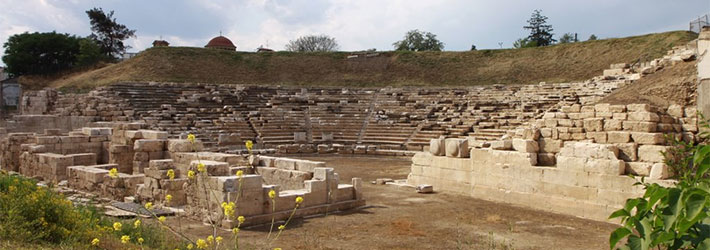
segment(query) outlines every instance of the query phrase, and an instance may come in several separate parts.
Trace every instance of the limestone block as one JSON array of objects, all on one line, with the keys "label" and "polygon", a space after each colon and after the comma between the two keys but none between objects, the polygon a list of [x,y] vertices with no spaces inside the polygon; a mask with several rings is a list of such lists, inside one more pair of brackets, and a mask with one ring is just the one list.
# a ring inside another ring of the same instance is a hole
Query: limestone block
[{"label": "limestone block", "polygon": [[554,166],[556,163],[556,157],[554,153],[539,153],[537,154],[537,158],[538,164],[536,165],[543,166]]},{"label": "limestone block", "polygon": [[610,104],[606,103],[602,103],[594,105],[595,112],[611,112],[610,109]]},{"label": "limestone block", "polygon": [[651,110],[651,106],[648,104],[629,104],[625,106],[627,107],[628,112],[650,112]]},{"label": "limestone block", "polygon": [[434,191],[433,187],[432,185],[424,184],[419,184],[421,185],[417,185],[416,188],[417,193],[433,193]]},{"label": "limestone block", "polygon": [[582,158],[603,159],[610,159],[614,160],[618,159],[618,148],[612,145],[606,144],[601,144],[581,142],[566,142],[563,147],[560,151],[559,156],[576,157]]},{"label": "limestone block", "polygon": [[[218,176],[214,177],[209,177],[208,184],[211,189],[216,190],[227,192],[237,192],[239,188],[240,177],[235,176]],[[261,175],[243,175],[241,182],[241,190],[258,190],[262,189],[262,184],[263,180]]]},{"label": "limestone block", "polygon": [[163,151],[165,147],[165,144],[166,140],[152,139],[140,139],[135,141],[134,148],[135,151],[150,152],[159,151]]},{"label": "limestone block", "polygon": [[66,155],[73,158],[72,163],[72,165],[78,165],[87,166],[96,165],[97,163],[97,157],[95,153],[84,153],[80,154],[76,154]]},{"label": "limestone block", "polygon": [[258,156],[259,162],[259,166],[270,167],[275,167],[275,157],[272,157],[260,155]]},{"label": "limestone block", "polygon": [[624,105],[610,105],[609,107],[609,111],[613,113],[619,113],[626,112],[626,106]]},{"label": "limestone block", "polygon": [[592,140],[596,143],[607,143],[607,133],[605,132],[587,132],[586,135],[586,139],[594,139]]},{"label": "limestone block", "polygon": [[432,163],[432,156],[430,153],[426,152],[417,152],[412,158],[412,164],[415,165],[426,166],[430,166]]},{"label": "limestone block", "polygon": [[625,143],[629,142],[631,137],[629,132],[617,131],[609,131],[611,132],[607,132],[607,143]]},{"label": "limestone block", "polygon": [[569,113],[580,112],[581,108],[581,105],[577,104],[572,104],[574,105],[564,106],[561,107],[561,111],[565,113]]},{"label": "limestone block", "polygon": [[552,129],[550,128],[541,128],[540,131],[540,135],[545,138],[551,138],[552,136]]},{"label": "limestone block", "polygon": [[148,162],[150,159],[150,154],[147,152],[135,152],[133,156],[133,161],[146,162]]},{"label": "limestone block", "polygon": [[112,144],[109,148],[109,153],[119,154],[120,153],[127,153],[130,149],[131,148],[127,145],[118,145]]},{"label": "limestone block", "polygon": [[633,161],[637,161],[638,159],[637,151],[638,149],[638,144],[636,143],[614,143],[613,145],[617,147],[619,150],[619,159],[621,159],[628,162]]},{"label": "limestone block", "polygon": [[294,132],[294,142],[297,143],[306,143],[307,141],[307,137],[306,132]]},{"label": "limestone block", "polygon": [[540,136],[540,130],[536,128],[524,128],[522,132],[522,137],[523,139],[532,140],[537,140]]},{"label": "limestone block", "polygon": [[198,164],[201,163],[206,167],[206,170],[209,176],[222,176],[229,175],[230,171],[228,162],[222,162],[207,160],[200,160],[202,161],[193,160],[190,164],[190,169],[194,171],[197,171]]},{"label": "limestone block", "polygon": [[167,147],[169,152],[187,152],[200,151],[204,149],[204,146],[201,141],[197,141],[197,140],[193,143],[187,140],[179,139],[171,139],[167,141]]},{"label": "limestone block", "polygon": [[471,151],[471,161],[474,165],[486,168],[498,164],[507,164],[521,167],[528,166],[535,166],[537,163],[537,153],[526,153],[515,151],[490,150],[488,149],[480,149],[472,148]]},{"label": "limestone block", "polygon": [[490,142],[490,148],[496,150],[508,150],[512,149],[512,140],[497,140],[499,141],[494,141]]},{"label": "limestone block", "polygon": [[59,137],[55,136],[40,136],[36,137],[36,143],[39,144],[54,144],[59,143]]},{"label": "limestone block", "polygon": [[657,128],[657,123],[655,122],[649,122],[627,121],[623,121],[623,129],[626,131],[648,132],[655,132]]},{"label": "limestone block", "polygon": [[640,145],[638,148],[638,160],[644,162],[663,162],[663,157],[661,153],[665,151],[667,147],[666,146],[652,145]]},{"label": "limestone block", "polygon": [[125,137],[132,140],[143,139],[143,135],[142,135],[141,131],[135,130],[126,130],[124,133]]},{"label": "limestone block", "polygon": [[582,106],[580,110],[581,113],[595,113],[595,109],[594,106]]},{"label": "limestone block", "polygon": [[622,127],[623,122],[622,120],[614,119],[606,119],[604,122],[603,130],[606,131],[618,131],[622,130],[623,126]]},{"label": "limestone block", "polygon": [[627,174],[631,174],[639,176],[649,176],[650,173],[653,165],[652,163],[642,162],[627,162],[626,165],[626,169],[625,173]]},{"label": "limestone block", "polygon": [[684,110],[683,106],[675,104],[673,104],[668,107],[667,112],[670,115],[675,118],[680,118],[684,117]]},{"label": "limestone block", "polygon": [[321,136],[321,140],[325,142],[331,142],[335,139],[334,138],[333,132],[322,132]]},{"label": "limestone block", "polygon": [[603,131],[603,118],[586,118],[588,119],[584,119],[583,123],[584,125],[584,129],[588,132]]},{"label": "limestone block", "polygon": [[627,113],[613,113],[612,118],[612,119],[617,120],[626,120],[628,116]]},{"label": "limestone block", "polygon": [[295,159],[283,158],[276,158],[274,161],[274,166],[279,169],[288,170],[296,170],[296,161]]},{"label": "limestone block", "polygon": [[88,127],[84,127],[83,129],[82,127],[82,132],[84,135],[91,136],[96,136],[105,135],[109,136],[112,135],[112,130],[111,128],[103,127],[94,127],[96,128]]},{"label": "limestone block", "polygon": [[445,155],[445,140],[442,138],[437,138],[435,139],[431,139],[429,149],[431,154],[435,156],[441,156]]},{"label": "limestone block", "polygon": [[515,138],[517,139],[513,139],[512,143],[513,149],[520,152],[529,153],[537,153],[539,150],[539,146],[537,142],[538,141],[531,140],[519,139]]},{"label": "limestone block", "polygon": [[665,141],[664,135],[661,133],[651,133],[637,132],[633,132],[631,133],[631,137],[635,143],[641,144],[652,145],[663,144]]},{"label": "limestone block", "polygon": [[468,141],[467,139],[450,138],[445,140],[446,147],[445,148],[446,152],[446,156],[450,157],[465,158],[469,156]]},{"label": "limestone block", "polygon": [[295,163],[295,169],[299,171],[309,172],[313,172],[315,168],[323,168],[327,167],[325,162],[321,162],[305,160],[296,160]]},{"label": "limestone block", "polygon": [[549,128],[553,128],[558,126],[558,122],[557,119],[545,119],[544,121],[545,127]]},{"label": "limestone block", "polygon": [[573,127],[574,125],[572,120],[570,119],[559,119],[557,120],[558,126],[563,127]]},{"label": "limestone block", "polygon": [[653,122],[657,122],[661,119],[660,118],[657,113],[649,112],[630,112],[628,113],[628,117],[627,119],[631,121],[640,121]]},{"label": "limestone block", "polygon": [[563,141],[561,140],[557,140],[545,138],[541,138],[543,139],[538,140],[539,150],[542,153],[558,153],[563,146]]},{"label": "limestone block", "polygon": [[558,155],[557,160],[557,168],[563,169],[571,171],[610,175],[623,175],[625,170],[625,165],[624,161],[620,160],[608,159],[598,159],[579,157],[574,157]]},{"label": "limestone block", "polygon": [[150,160],[149,163],[149,168],[155,170],[163,170],[174,169],[174,163],[172,159],[161,159],[159,160]]},{"label": "limestone block", "polygon": [[218,145],[240,145],[242,140],[241,139],[241,135],[238,133],[232,133],[230,134],[219,134],[218,137]]},{"label": "limestone block", "polygon": [[652,166],[649,176],[650,179],[667,179],[671,177],[671,173],[668,167],[668,166],[663,163],[657,163]]}]

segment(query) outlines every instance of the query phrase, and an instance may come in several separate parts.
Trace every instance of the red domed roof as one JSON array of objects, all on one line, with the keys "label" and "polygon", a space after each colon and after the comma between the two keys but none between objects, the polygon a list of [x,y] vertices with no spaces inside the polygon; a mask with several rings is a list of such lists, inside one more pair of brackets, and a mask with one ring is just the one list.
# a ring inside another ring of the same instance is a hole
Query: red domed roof
[{"label": "red domed roof", "polygon": [[236,46],[227,38],[223,36],[219,36],[210,40],[206,46],[204,47],[209,48],[214,48],[232,50],[236,50]]}]

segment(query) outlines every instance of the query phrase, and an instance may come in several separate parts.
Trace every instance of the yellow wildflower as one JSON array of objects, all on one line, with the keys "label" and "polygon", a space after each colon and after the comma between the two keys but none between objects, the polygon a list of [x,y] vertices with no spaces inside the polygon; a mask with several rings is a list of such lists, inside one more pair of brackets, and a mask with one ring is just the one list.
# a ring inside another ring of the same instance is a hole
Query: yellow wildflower
[{"label": "yellow wildflower", "polygon": [[223,237],[219,236],[215,238],[215,240],[217,244],[221,244],[223,239]]},{"label": "yellow wildflower", "polygon": [[283,250],[280,248],[275,248],[272,250]]},{"label": "yellow wildflower", "polygon": [[145,204],[145,208],[148,210],[152,209],[153,205],[152,202],[148,202]]},{"label": "yellow wildflower", "polygon": [[274,199],[276,196],[276,192],[272,189],[268,192],[268,196],[272,199]]},{"label": "yellow wildflower", "polygon": [[10,185],[8,188],[8,192],[12,193],[13,192],[17,190],[17,189],[14,185]]},{"label": "yellow wildflower", "polygon": [[247,140],[245,143],[246,149],[249,151],[251,151],[253,147],[253,142],[251,140]]},{"label": "yellow wildflower", "polygon": [[244,172],[242,170],[238,170],[236,173],[236,176],[240,178],[243,176]]},{"label": "yellow wildflower", "polygon": [[245,217],[243,216],[239,216],[237,219],[239,223],[240,224],[244,223],[245,219]]},{"label": "yellow wildflower", "polygon": [[239,233],[240,229],[238,228],[233,228],[232,231],[232,233],[236,235],[237,234]]},{"label": "yellow wildflower", "polygon": [[298,196],[295,200],[296,204],[299,204],[303,202],[305,200],[300,196]]},{"label": "yellow wildflower", "polygon": [[172,195],[168,194],[165,196],[165,200],[168,204],[172,199],[173,198]]},{"label": "yellow wildflower", "polygon": [[207,248],[207,243],[206,241],[202,239],[199,239],[196,241],[196,245],[198,249],[203,249]]},{"label": "yellow wildflower", "polygon": [[171,169],[167,171],[166,174],[169,178],[171,180],[173,180],[175,177],[175,171],[172,169]]},{"label": "yellow wildflower", "polygon": [[115,168],[111,168],[113,169],[110,169],[109,173],[109,177],[113,178],[117,178],[118,176],[118,170]]},{"label": "yellow wildflower", "polygon": [[113,229],[116,231],[120,231],[122,228],[122,224],[119,222],[115,222],[113,225]]},{"label": "yellow wildflower", "polygon": [[188,133],[187,139],[189,142],[194,143],[195,139],[195,135],[190,133],[189,135]]},{"label": "yellow wildflower", "polygon": [[166,221],[166,217],[165,216],[161,216],[157,219],[162,223],[164,223]]},{"label": "yellow wildflower", "polygon": [[204,173],[205,171],[206,173],[206,168],[204,164],[202,163],[198,163],[197,168],[198,172]]},{"label": "yellow wildflower", "polygon": [[281,225],[277,228],[280,230],[284,230],[285,229],[285,225]]},{"label": "yellow wildflower", "polygon": [[141,223],[141,221],[140,220],[136,220],[134,223],[134,228],[136,228],[140,227]]},{"label": "yellow wildflower", "polygon": [[129,242],[130,240],[130,236],[126,235],[124,235],[120,238],[122,243],[125,244]]},{"label": "yellow wildflower", "polygon": [[208,243],[208,244],[212,244],[214,240],[214,237],[211,235],[206,238]]},{"label": "yellow wildflower", "polygon": [[188,250],[193,249],[193,244],[191,243],[187,245],[187,248]]},{"label": "yellow wildflower", "polygon": [[195,172],[191,170],[189,170],[187,175],[189,179],[194,179],[195,175]]},{"label": "yellow wildflower", "polygon": [[99,239],[95,238],[91,241],[91,245],[93,246],[97,246],[99,243],[100,242]]},{"label": "yellow wildflower", "polygon": [[228,217],[228,218],[232,218],[234,216],[235,212],[235,203],[233,202],[228,202],[230,203],[223,202],[222,207],[224,211],[224,215]]},{"label": "yellow wildflower", "polygon": [[144,240],[141,236],[140,238],[137,239],[139,240],[137,240],[139,244],[141,244],[145,241]]}]

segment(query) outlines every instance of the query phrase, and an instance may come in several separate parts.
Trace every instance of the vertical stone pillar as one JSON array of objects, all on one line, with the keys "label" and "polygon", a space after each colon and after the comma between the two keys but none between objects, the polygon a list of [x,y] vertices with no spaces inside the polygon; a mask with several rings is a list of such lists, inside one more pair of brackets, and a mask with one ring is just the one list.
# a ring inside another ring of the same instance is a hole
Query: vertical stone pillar
[{"label": "vertical stone pillar", "polygon": [[697,66],[698,68],[698,76],[697,99],[697,109],[704,115],[706,119],[710,118],[710,26],[704,26],[701,31],[698,40],[697,50],[698,60]]}]

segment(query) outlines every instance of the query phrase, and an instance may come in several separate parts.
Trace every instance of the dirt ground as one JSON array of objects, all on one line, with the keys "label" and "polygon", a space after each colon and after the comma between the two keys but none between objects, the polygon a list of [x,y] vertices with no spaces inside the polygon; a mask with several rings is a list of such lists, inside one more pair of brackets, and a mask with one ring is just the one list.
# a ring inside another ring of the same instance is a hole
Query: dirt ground
[{"label": "dirt ground", "polygon": [[687,105],[691,105],[695,103],[696,95],[697,70],[696,61],[680,62],[674,65],[668,66],[654,73],[640,79],[628,86],[618,89],[611,94],[600,101],[599,103],[621,104],[640,103],[645,103],[661,107],[667,107],[672,104]]},{"label": "dirt ground", "polygon": [[[609,233],[614,229],[614,225],[503,204],[462,196],[442,193],[428,194],[419,194],[410,188],[400,188],[390,185],[376,185],[369,183],[377,178],[406,179],[411,162],[409,158],[340,156],[324,156],[310,157],[290,156],[296,158],[324,161],[340,175],[341,180],[348,180],[353,177],[361,177],[364,181],[364,193],[368,206],[359,210],[305,219],[294,220],[271,247],[280,247],[284,249],[557,249],[607,249]],[[242,229],[240,239],[245,249],[260,249],[269,247],[265,240],[269,226]],[[188,233],[197,237],[204,237],[210,233],[210,228],[194,223],[190,223]],[[227,231],[219,233],[228,236]]]}]

